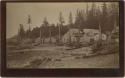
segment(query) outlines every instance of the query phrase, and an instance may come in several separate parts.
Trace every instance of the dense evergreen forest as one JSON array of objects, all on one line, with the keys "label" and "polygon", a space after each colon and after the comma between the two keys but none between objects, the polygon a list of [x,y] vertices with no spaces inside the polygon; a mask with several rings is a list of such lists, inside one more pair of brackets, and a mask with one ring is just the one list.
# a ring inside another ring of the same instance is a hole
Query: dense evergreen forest
[{"label": "dense evergreen forest", "polygon": [[[37,26],[31,30],[30,26],[31,24],[31,20],[30,15],[28,19],[29,29],[25,31],[25,29],[23,28],[25,28],[23,24],[19,24],[18,35],[21,39],[28,38],[35,39],[39,37],[43,37],[46,38],[51,36],[56,38],[59,33],[59,31],[61,36],[65,34],[70,28],[87,29],[98,29],[98,28],[100,24],[103,33],[107,32],[108,31],[112,31],[114,27],[114,25],[115,23],[118,27],[119,21],[119,5],[116,3],[102,3],[101,6],[97,6],[96,3],[92,3],[91,7],[88,6],[88,4],[86,9],[81,9],[83,10],[77,9],[76,12],[75,16],[75,20],[73,23],[73,17],[71,11],[69,14],[69,19],[68,24],[64,24],[65,22],[65,20],[63,16],[63,12],[60,12],[59,15],[59,22],[56,24],[50,24],[48,20],[47,21],[47,17],[45,17],[43,22],[41,22],[41,26]],[[48,16],[49,18],[49,15]]]}]

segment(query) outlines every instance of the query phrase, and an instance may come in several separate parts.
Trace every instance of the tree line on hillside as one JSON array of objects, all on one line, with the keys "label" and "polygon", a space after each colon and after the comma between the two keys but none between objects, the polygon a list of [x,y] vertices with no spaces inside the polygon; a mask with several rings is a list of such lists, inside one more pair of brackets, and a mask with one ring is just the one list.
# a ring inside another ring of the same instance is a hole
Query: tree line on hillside
[{"label": "tree line on hillside", "polygon": [[29,27],[30,28],[25,31],[24,28],[23,24],[20,24],[20,26],[18,32],[18,37],[21,39],[28,38],[35,39],[39,37],[45,38],[52,37],[61,38],[61,36],[63,36],[70,28],[87,29],[85,28],[94,29],[98,29],[100,24],[103,33],[107,32],[108,31],[112,31],[114,27],[115,22],[118,27],[119,21],[119,7],[117,3],[112,3],[106,4],[108,3],[102,3],[101,6],[97,6],[96,3],[92,3],[90,8],[87,3],[87,8],[82,10],[79,10],[79,9],[76,11],[75,20],[73,23],[73,17],[71,11],[69,14],[69,19],[68,24],[64,25],[65,21],[64,17],[63,16],[62,12],[60,12],[59,17],[59,22],[56,24],[50,24],[46,17],[44,19],[41,26],[39,27],[34,27],[31,31],[30,26],[31,22],[31,18],[29,17],[28,21]]}]

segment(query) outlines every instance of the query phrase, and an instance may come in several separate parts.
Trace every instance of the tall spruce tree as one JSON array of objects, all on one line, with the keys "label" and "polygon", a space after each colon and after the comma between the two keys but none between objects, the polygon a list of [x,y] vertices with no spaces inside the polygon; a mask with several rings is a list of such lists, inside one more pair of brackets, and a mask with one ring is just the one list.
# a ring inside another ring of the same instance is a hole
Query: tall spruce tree
[{"label": "tall spruce tree", "polygon": [[96,19],[96,13],[97,9],[95,8],[97,8],[95,3],[92,3],[91,5],[91,9],[86,13],[88,13],[87,16],[87,25],[86,23],[87,27],[88,28],[93,29],[97,29],[98,28],[97,19],[96,21],[97,17]]},{"label": "tall spruce tree", "polygon": [[[70,11],[69,18],[69,30],[73,27],[73,23],[72,14]],[[68,43],[71,44],[71,34],[69,33]]]},{"label": "tall spruce tree", "polygon": [[25,37],[25,32],[24,28],[22,24],[19,24],[20,27],[18,33],[19,40],[23,40]]},{"label": "tall spruce tree", "polygon": [[84,23],[84,19],[83,15],[82,10],[77,10],[76,14],[75,23],[75,28],[82,29],[83,23]]},{"label": "tall spruce tree", "polygon": [[62,12],[60,12],[59,17],[59,42],[61,42],[62,35],[63,27],[64,21],[65,23],[63,16],[62,17]]},{"label": "tall spruce tree", "polygon": [[111,3],[110,6],[111,10],[110,8],[110,14],[109,19],[110,17],[110,22],[109,22],[112,27],[110,28],[113,28],[109,30],[112,30],[113,29],[115,24],[118,26],[119,24],[119,4],[117,3]]},{"label": "tall spruce tree", "polygon": [[27,24],[29,25],[29,29],[27,31],[27,37],[30,38],[31,38],[31,22],[32,24],[31,20],[31,16],[29,14],[28,17]]},{"label": "tall spruce tree", "polygon": [[49,24],[46,17],[43,19],[42,29],[41,27],[42,32],[41,30],[42,36],[42,42],[44,45],[45,41],[45,38],[49,37],[49,31],[48,33]]},{"label": "tall spruce tree", "polygon": [[102,8],[101,18],[100,23],[102,30],[102,32],[104,32],[108,31],[110,26],[108,26],[108,21],[109,21],[108,17],[108,13],[107,4],[105,2],[103,3],[101,8]]},{"label": "tall spruce tree", "polygon": [[69,18],[69,30],[72,26],[73,28],[73,22],[72,13],[70,11]]}]

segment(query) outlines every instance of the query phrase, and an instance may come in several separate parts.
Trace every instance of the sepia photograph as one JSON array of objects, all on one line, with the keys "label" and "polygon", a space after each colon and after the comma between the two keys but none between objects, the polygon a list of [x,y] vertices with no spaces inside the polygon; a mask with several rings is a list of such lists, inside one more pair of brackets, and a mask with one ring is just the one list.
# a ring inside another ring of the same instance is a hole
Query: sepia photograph
[{"label": "sepia photograph", "polygon": [[51,2],[53,3],[47,2],[40,2],[36,3],[28,2],[21,2],[17,3],[11,2],[6,4],[6,66],[7,68],[28,69],[47,69],[70,68],[119,68],[119,13],[119,2]]}]

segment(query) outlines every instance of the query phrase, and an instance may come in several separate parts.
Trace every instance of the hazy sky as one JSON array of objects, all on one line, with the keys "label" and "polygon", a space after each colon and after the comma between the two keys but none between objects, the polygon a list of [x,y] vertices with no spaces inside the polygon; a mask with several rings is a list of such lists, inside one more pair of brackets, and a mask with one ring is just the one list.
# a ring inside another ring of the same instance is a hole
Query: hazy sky
[{"label": "hazy sky", "polygon": [[[25,29],[29,28],[28,27],[27,22],[28,18],[28,14],[32,15],[31,16],[32,23],[31,28],[36,27],[34,26],[38,26],[38,27],[42,24],[44,16],[45,17],[47,17],[47,19],[50,24],[54,23],[55,25],[58,21],[59,17],[59,12],[62,12],[62,14],[66,23],[68,22],[69,14],[71,11],[74,19],[76,12],[77,9],[86,9],[86,3],[88,2],[78,3],[74,2],[76,3],[71,2],[73,3],[7,3],[7,38],[11,37],[16,34],[17,34],[18,28],[19,28],[19,24],[23,24]],[[88,6],[91,6],[91,3],[89,3],[90,5]]]}]

